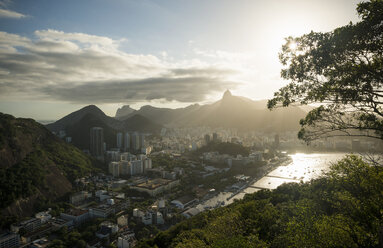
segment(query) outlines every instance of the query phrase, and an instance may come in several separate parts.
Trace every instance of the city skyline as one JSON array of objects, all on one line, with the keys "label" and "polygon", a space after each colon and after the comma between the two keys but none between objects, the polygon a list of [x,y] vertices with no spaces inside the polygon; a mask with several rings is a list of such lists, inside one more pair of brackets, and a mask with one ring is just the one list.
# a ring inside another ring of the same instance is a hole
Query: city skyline
[{"label": "city skyline", "polygon": [[235,94],[258,100],[270,98],[276,90],[286,84],[279,76],[282,67],[278,60],[278,54],[285,37],[302,35],[312,30],[325,32],[348,23],[359,21],[354,8],[359,1],[322,1],[285,1],[153,1],[86,1],[79,3],[75,1],[36,1],[32,2],[0,1],[0,54],[2,62],[0,68],[0,111],[20,117],[29,117],[41,120],[58,119],[86,105],[95,104],[109,115],[113,115],[119,106],[128,104],[135,108],[148,104],[155,106],[175,108],[195,103],[210,103],[220,98],[225,89],[229,89]]}]

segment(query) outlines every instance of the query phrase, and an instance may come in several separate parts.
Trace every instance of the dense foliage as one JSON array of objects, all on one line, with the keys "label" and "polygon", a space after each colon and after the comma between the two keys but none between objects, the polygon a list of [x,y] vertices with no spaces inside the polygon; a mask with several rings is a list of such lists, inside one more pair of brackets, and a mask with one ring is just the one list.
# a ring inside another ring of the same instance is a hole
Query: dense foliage
[{"label": "dense foliage", "polygon": [[76,148],[60,140],[41,125],[30,119],[17,119],[9,115],[0,114],[0,147],[1,155],[7,159],[4,163],[0,165],[0,210],[8,206],[16,200],[20,198],[25,198],[39,191],[45,191],[55,195],[54,189],[61,185],[49,185],[45,177],[49,174],[59,173],[71,182],[75,179],[90,173],[90,172],[98,169],[93,166],[97,163]]},{"label": "dense foliage", "polygon": [[152,160],[153,167],[162,167],[166,170],[171,171],[176,167],[185,167],[187,163],[186,162],[184,159],[176,159],[173,157],[167,154],[157,154],[159,155],[151,156]]},{"label": "dense foliage", "polygon": [[357,156],[348,156],[333,166],[327,175],[310,183],[292,184],[285,184],[272,191],[264,190],[247,196],[243,199],[227,207],[205,212],[198,215],[171,228],[165,232],[161,232],[154,238],[141,243],[139,247],[282,247],[379,247],[379,234],[383,225],[383,168],[370,166]]},{"label": "dense foliage", "polygon": [[297,38],[288,37],[280,55],[280,61],[287,67],[281,71],[281,77],[291,81],[288,85],[280,89],[268,103],[270,109],[280,106],[286,106],[297,104],[321,103],[323,104],[308,113],[305,119],[300,122],[302,128],[297,137],[309,142],[320,137],[339,136],[364,136],[383,139],[383,43],[383,0],[372,0],[367,2],[363,2],[358,5],[357,11],[362,20],[356,24],[351,23],[327,33],[313,32]]},{"label": "dense foliage", "polygon": [[47,163],[47,161],[42,150],[38,150],[30,154],[21,162],[7,169],[0,168],[0,199],[2,199],[0,202],[0,209],[5,207],[11,204],[12,202],[21,197],[26,197],[32,194],[36,191],[37,187],[45,186],[45,173],[44,167]]}]

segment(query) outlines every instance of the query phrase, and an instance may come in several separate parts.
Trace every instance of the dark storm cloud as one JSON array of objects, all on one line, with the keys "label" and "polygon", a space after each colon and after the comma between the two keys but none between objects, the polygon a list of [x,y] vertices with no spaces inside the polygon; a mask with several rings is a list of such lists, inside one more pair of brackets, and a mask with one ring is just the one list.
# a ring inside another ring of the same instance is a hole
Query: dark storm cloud
[{"label": "dark storm cloud", "polygon": [[13,94],[26,93],[23,97],[39,96],[47,99],[81,103],[117,103],[130,101],[132,102],[159,99],[174,100],[182,102],[194,102],[204,100],[205,96],[216,92],[235,87],[235,83],[228,80],[227,76],[236,72],[227,69],[195,62],[178,64],[165,62],[152,55],[139,55],[126,53],[118,49],[119,41],[115,41],[106,37],[94,36],[78,33],[66,33],[53,30],[35,31],[37,39],[33,40],[17,35],[0,32],[0,97],[9,97]]}]

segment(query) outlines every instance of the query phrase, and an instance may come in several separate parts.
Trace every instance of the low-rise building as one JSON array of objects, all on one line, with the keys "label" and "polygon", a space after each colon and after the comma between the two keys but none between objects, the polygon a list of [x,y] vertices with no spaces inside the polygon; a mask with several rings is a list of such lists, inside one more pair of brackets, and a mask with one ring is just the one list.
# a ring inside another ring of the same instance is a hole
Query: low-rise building
[{"label": "low-rise building", "polygon": [[20,229],[24,229],[26,233],[32,232],[39,228],[42,225],[41,220],[42,219],[36,218],[32,218],[21,222],[12,224],[11,227],[11,231],[17,233],[18,233]]},{"label": "low-rise building", "polygon": [[[127,209],[129,205],[129,201],[116,199],[109,199],[108,198],[109,202],[105,202],[97,206],[90,209],[89,210],[91,217],[106,218],[112,214],[115,214],[123,210]],[[114,200],[112,201],[109,200]]]},{"label": "low-rise building", "polygon": [[92,193],[90,193],[86,191],[81,191],[71,195],[70,198],[70,203],[77,206],[84,202],[85,200],[92,197]]},{"label": "low-rise building", "polygon": [[128,225],[128,216],[126,215],[121,215],[123,216],[119,216],[117,219],[117,222],[118,226],[123,227],[129,226]]},{"label": "low-rise building", "polygon": [[96,231],[96,236],[101,239],[106,238],[107,238],[112,234],[114,234],[118,232],[118,226],[112,222],[106,221],[100,224],[100,229],[97,233]]},{"label": "low-rise building", "polygon": [[66,213],[61,213],[60,216],[62,219],[67,220],[72,220],[74,224],[75,225],[79,225],[91,219],[91,216],[88,210],[72,209],[71,209]]},{"label": "low-rise building", "polygon": [[116,180],[118,181],[114,181],[112,184],[112,188],[117,189],[121,188],[125,185],[127,184],[127,180]]},{"label": "low-rise building", "polygon": [[16,233],[8,233],[10,232],[6,233],[0,234],[0,248],[8,248],[19,247],[20,243],[20,235]]},{"label": "low-rise building", "polygon": [[182,211],[182,215],[186,217],[186,218],[190,218],[196,215],[201,212],[199,209],[195,208],[191,208],[187,210],[186,209],[183,213]]},{"label": "low-rise building", "polygon": [[117,247],[120,248],[130,248],[135,246],[136,242],[135,236],[134,232],[128,231],[130,232],[126,232],[120,235],[117,240]]},{"label": "low-rise building", "polygon": [[54,230],[54,227],[52,223],[46,223],[38,228],[38,229],[24,235],[22,236],[24,237],[26,242],[30,242],[46,235]]},{"label": "low-rise building", "polygon": [[186,195],[172,201],[170,202],[173,204],[178,208],[183,209],[193,204],[198,202],[198,199],[190,195]]},{"label": "low-rise building", "polygon": [[168,191],[180,184],[179,183],[179,180],[171,180],[159,178],[148,180],[144,182],[134,186],[131,186],[131,188],[140,192],[145,192],[149,194],[151,196],[155,196],[166,191]]},{"label": "low-rise building", "polygon": [[39,218],[42,224],[43,224],[49,221],[52,217],[49,213],[48,211],[44,211],[42,212],[36,213],[35,216],[38,220]]},{"label": "low-rise building", "polygon": [[53,226],[53,230],[58,230],[65,226],[69,228],[67,229],[71,229],[74,225],[74,224],[73,220],[66,220],[59,218],[52,218],[50,222]]}]

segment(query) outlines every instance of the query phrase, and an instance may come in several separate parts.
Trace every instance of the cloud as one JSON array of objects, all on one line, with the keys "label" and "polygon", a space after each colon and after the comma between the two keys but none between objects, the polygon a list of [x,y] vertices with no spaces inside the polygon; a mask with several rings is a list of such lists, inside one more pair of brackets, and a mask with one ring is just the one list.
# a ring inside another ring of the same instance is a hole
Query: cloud
[{"label": "cloud", "polygon": [[13,11],[4,9],[0,9],[0,18],[9,18],[18,19],[27,17],[26,15]]},{"label": "cloud", "polygon": [[67,33],[60,31],[48,29],[35,31],[35,37],[29,38],[0,31],[0,98],[9,98],[21,100],[28,99],[45,99],[79,103],[116,103],[145,101],[159,99],[168,101],[191,102],[203,101],[208,95],[223,91],[227,88],[235,88],[237,84],[229,76],[236,73],[233,69],[196,60],[187,60],[175,62],[166,61],[166,57],[160,58],[150,54],[133,54],[122,51],[119,46],[124,40],[115,40],[107,37],[78,33]]},{"label": "cloud", "polygon": [[162,77],[158,78],[151,78],[136,80],[123,80],[88,82],[80,85],[70,84],[59,86],[44,86],[41,90],[48,95],[54,96],[60,100],[84,103],[119,103],[122,101],[136,101],[162,99],[169,101],[175,100],[181,102],[197,102],[205,100],[205,94],[213,92],[221,92],[229,87],[233,87],[234,82],[224,81],[215,78],[199,77],[171,78],[170,77]]}]

